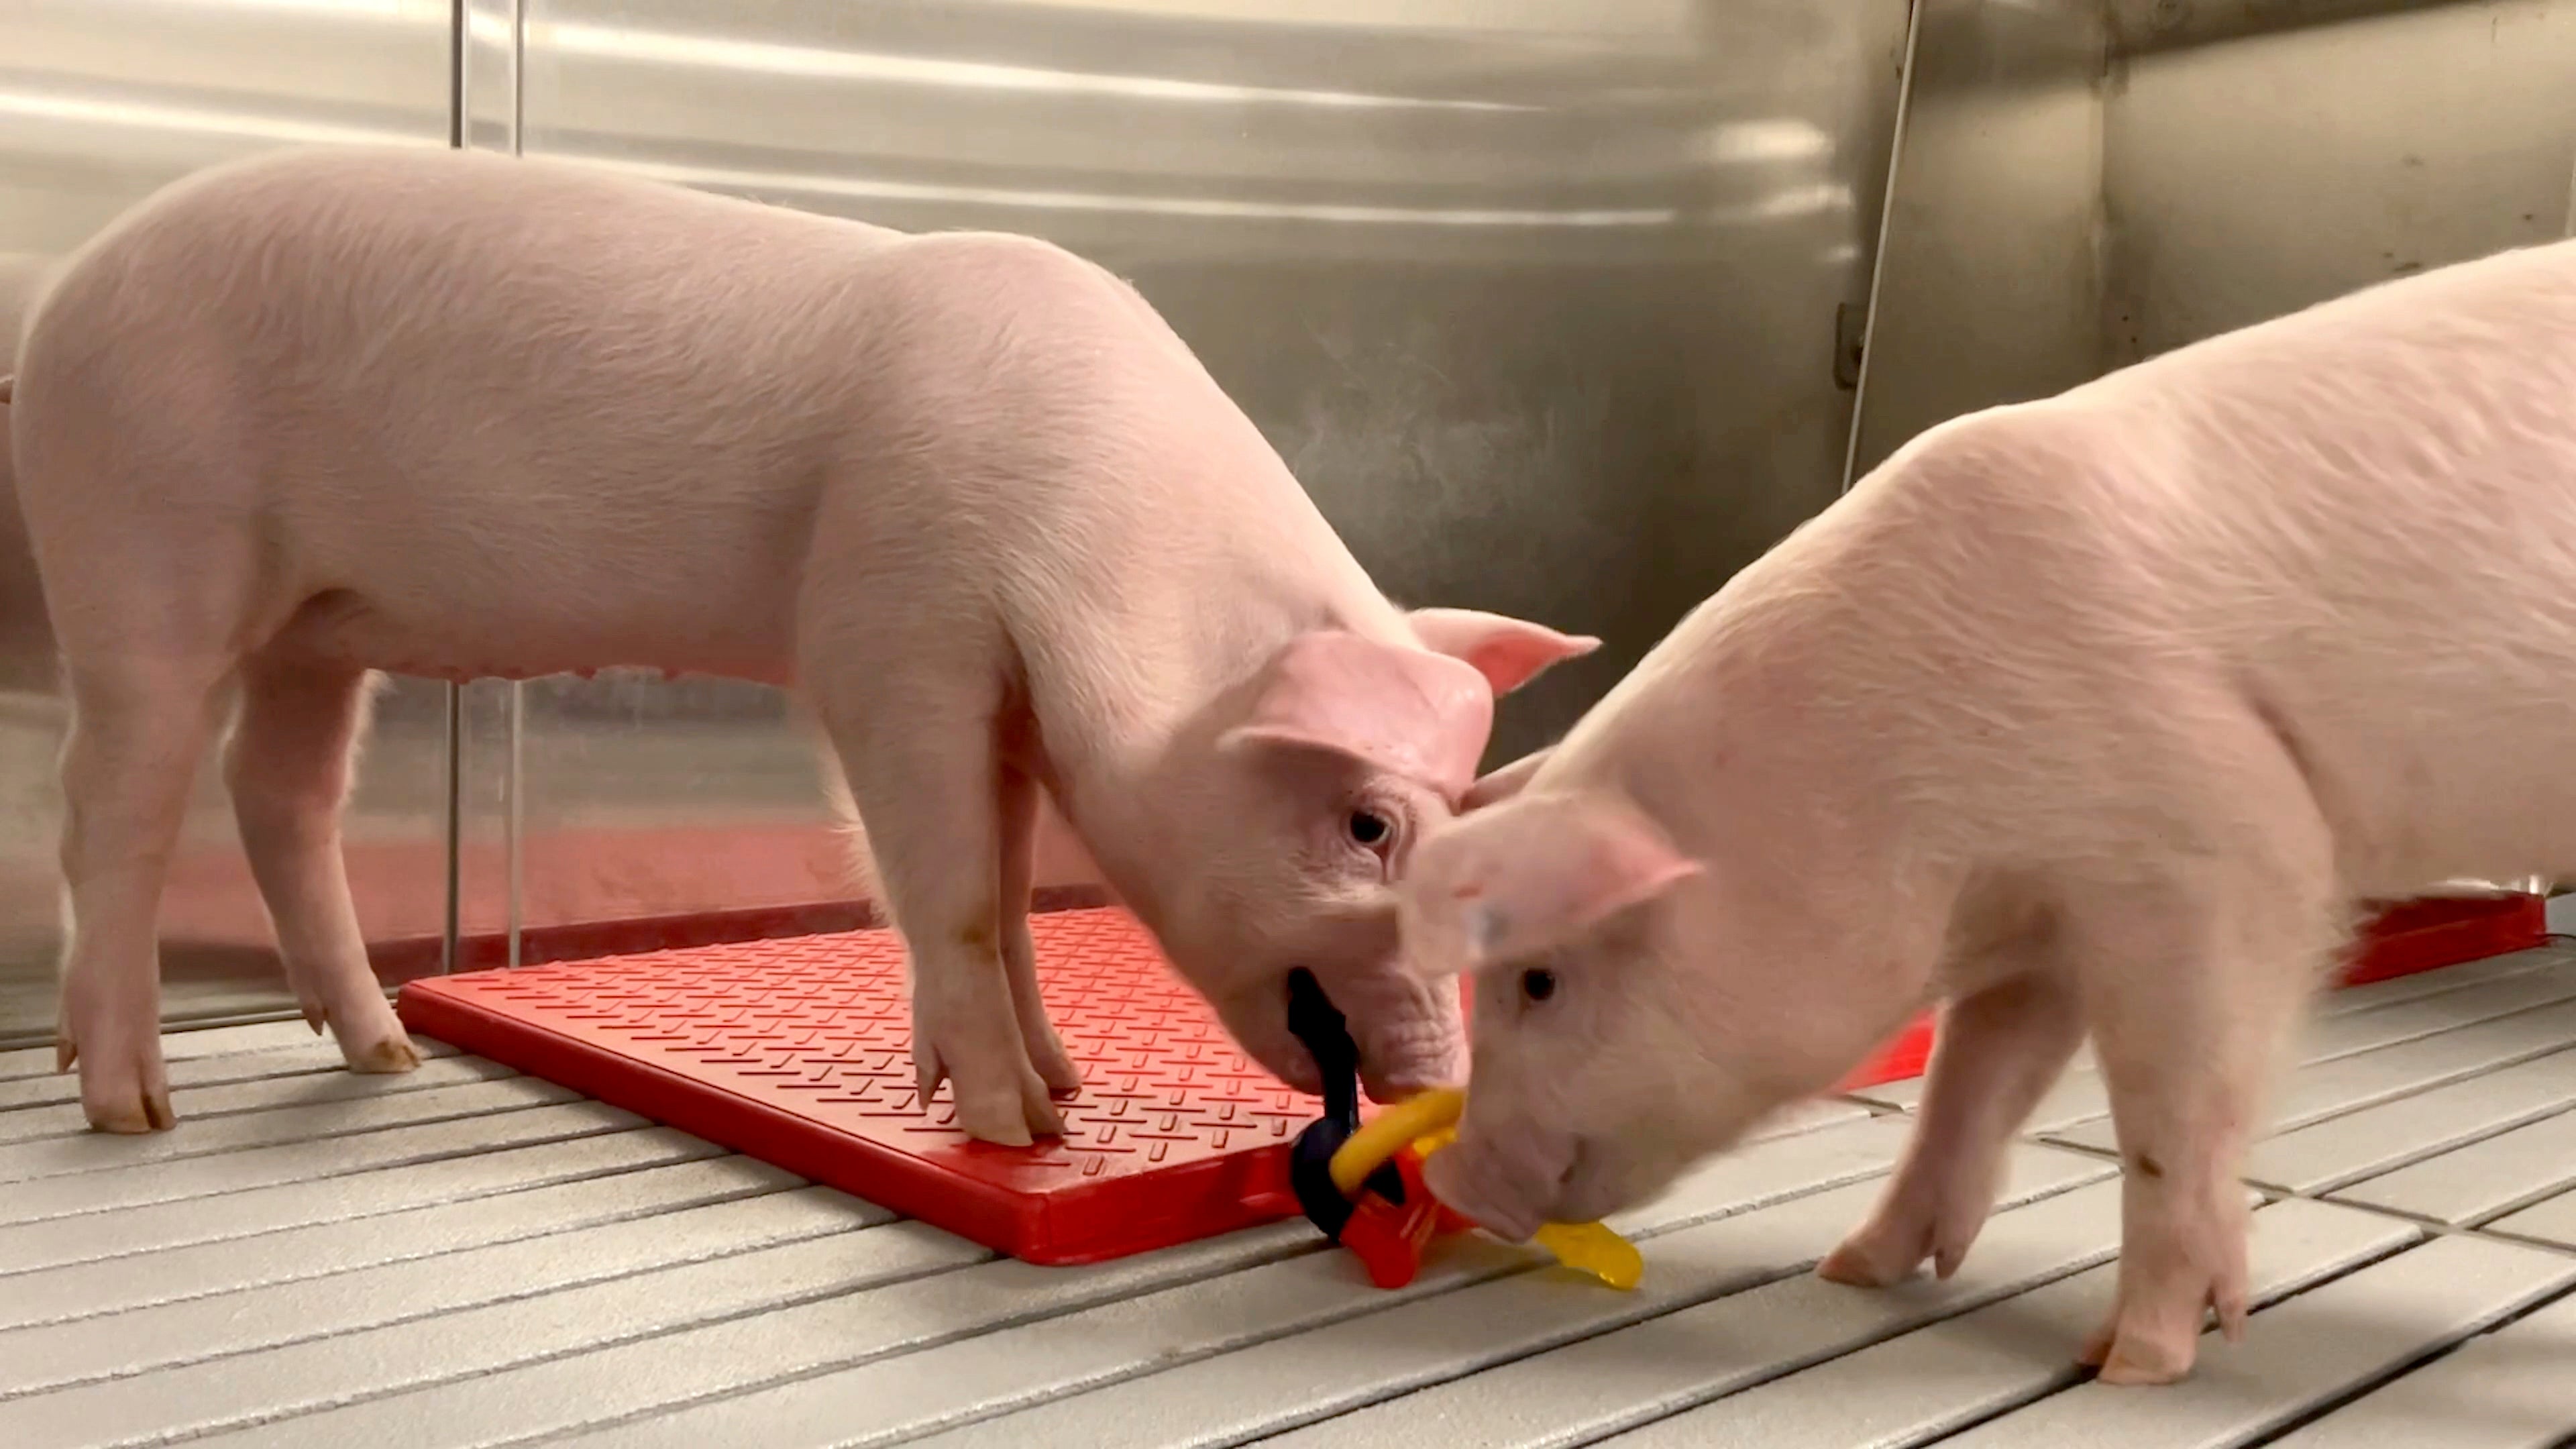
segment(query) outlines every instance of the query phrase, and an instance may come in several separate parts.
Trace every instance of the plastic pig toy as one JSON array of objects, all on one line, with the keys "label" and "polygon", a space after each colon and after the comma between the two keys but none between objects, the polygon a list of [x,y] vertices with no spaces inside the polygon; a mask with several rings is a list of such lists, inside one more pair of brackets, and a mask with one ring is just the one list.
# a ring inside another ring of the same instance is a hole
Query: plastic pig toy
[{"label": "plastic pig toy", "polygon": [[[1293,1146],[1291,1181],[1303,1209],[1328,1239],[1354,1252],[1377,1287],[1396,1288],[1411,1282],[1434,1235],[1472,1231],[1477,1225],[1439,1203],[1423,1184],[1421,1161],[1450,1142],[1465,1099],[1452,1087],[1428,1091],[1391,1106],[1364,1125],[1359,1119],[1355,1048],[1342,1018],[1309,974],[1301,970],[1290,976],[1290,1026],[1312,1055],[1324,1084],[1326,1113],[1302,1131]],[[1616,1289],[1632,1290],[1642,1277],[1642,1260],[1635,1247],[1602,1224],[1548,1224],[1534,1238],[1568,1266],[1593,1275]]]}]

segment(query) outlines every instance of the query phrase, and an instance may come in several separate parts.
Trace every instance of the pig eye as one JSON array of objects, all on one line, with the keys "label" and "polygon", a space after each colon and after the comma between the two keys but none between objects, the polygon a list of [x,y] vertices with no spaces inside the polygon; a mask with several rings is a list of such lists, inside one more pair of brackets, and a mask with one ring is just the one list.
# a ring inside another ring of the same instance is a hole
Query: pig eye
[{"label": "pig eye", "polygon": [[1545,1002],[1555,993],[1557,982],[1553,972],[1543,969],[1530,969],[1522,974],[1520,983],[1522,994],[1531,1003]]},{"label": "pig eye", "polygon": [[1382,843],[1391,835],[1392,827],[1384,816],[1374,811],[1362,809],[1351,812],[1345,825],[1352,840],[1361,845],[1373,847]]}]

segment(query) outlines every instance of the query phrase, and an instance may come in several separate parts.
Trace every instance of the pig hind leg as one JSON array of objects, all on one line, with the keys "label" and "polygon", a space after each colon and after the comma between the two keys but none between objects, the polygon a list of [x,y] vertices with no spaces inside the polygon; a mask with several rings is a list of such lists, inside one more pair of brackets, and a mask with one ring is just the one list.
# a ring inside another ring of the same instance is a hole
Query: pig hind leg
[{"label": "pig hind leg", "polygon": [[1955,1272],[1984,1225],[1996,1198],[2010,1140],[2061,1073],[2084,1033],[2075,984],[2041,945],[2014,975],[1950,1003],[1942,1014],[1917,1122],[1898,1170],[1870,1217],[1819,1264],[1820,1277],[1853,1286],[1886,1287],[1910,1277],[1928,1257],[1942,1280]]},{"label": "pig hind leg", "polygon": [[68,655],[65,673],[73,719],[60,757],[65,813],[61,844],[67,926],[57,1050],[60,1067],[79,1066],[83,1114],[94,1128],[123,1134],[167,1129],[175,1125],[159,1038],[158,907],[198,761],[213,734],[230,661],[215,654],[126,649],[99,657]]},{"label": "pig hind leg", "polygon": [[357,668],[285,662],[255,656],[242,670],[241,703],[224,758],[225,774],[246,856],[274,926],[285,971],[307,1018],[317,1032],[328,1024],[349,1066],[361,1072],[398,1073],[418,1067],[420,1059],[370,969],[341,850],[341,811],[353,776],[354,754],[366,721],[371,693],[366,674]]},{"label": "pig hind leg", "polygon": [[2303,793],[2236,812],[2254,838],[2244,848],[2181,862],[2162,883],[2103,888],[2080,918],[2084,1005],[2106,1081],[2124,1172],[2122,1242],[2115,1307],[2079,1355],[2109,1383],[2168,1383],[2189,1373],[2209,1308],[2230,1340],[2241,1337],[2248,1306],[2248,1203],[2238,1177],[2277,1061],[2340,933],[2327,831]]}]

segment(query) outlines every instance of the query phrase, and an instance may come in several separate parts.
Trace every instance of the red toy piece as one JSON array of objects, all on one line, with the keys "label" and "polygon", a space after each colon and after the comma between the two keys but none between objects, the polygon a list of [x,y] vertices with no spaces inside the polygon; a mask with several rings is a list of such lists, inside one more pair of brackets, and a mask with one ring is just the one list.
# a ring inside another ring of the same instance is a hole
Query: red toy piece
[{"label": "red toy piece", "polygon": [[1383,1289],[1401,1288],[1415,1279],[1432,1238],[1471,1231],[1476,1225],[1432,1197],[1421,1177],[1421,1155],[1411,1146],[1400,1148],[1392,1160],[1403,1187],[1405,1202],[1397,1205],[1365,1187],[1353,1202],[1350,1219],[1341,1229],[1339,1244],[1356,1255],[1374,1284]]}]

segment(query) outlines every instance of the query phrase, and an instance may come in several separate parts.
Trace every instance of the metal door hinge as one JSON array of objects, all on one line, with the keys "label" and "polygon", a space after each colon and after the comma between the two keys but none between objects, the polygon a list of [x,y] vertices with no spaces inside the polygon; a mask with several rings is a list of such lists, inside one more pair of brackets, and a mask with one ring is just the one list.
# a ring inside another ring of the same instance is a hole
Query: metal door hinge
[{"label": "metal door hinge", "polygon": [[1868,318],[1866,305],[1844,302],[1836,307],[1833,373],[1835,384],[1840,390],[1851,391],[1857,388],[1861,372],[1866,341]]}]

